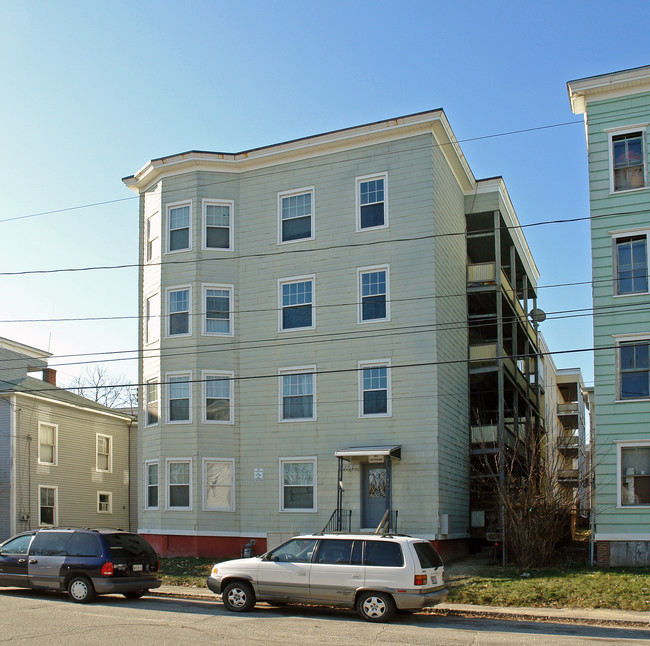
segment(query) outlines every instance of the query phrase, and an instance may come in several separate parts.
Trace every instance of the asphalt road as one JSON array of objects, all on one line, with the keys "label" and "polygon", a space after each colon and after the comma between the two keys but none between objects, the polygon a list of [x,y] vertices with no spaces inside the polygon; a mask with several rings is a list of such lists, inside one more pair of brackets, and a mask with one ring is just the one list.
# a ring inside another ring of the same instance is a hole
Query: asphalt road
[{"label": "asphalt road", "polygon": [[650,644],[650,629],[619,628],[540,622],[523,622],[477,618],[444,617],[421,614],[398,618],[390,624],[373,624],[362,621],[352,612],[294,606],[274,609],[261,603],[249,614],[229,613],[216,601],[147,597],[134,601],[118,596],[105,596],[90,604],[83,605],[70,602],[65,595],[47,594],[24,590],[2,589],[0,593],[0,644],[20,645],[24,644],[116,646],[136,645],[141,646],[239,644],[333,646],[374,644],[476,646],[557,646]]}]

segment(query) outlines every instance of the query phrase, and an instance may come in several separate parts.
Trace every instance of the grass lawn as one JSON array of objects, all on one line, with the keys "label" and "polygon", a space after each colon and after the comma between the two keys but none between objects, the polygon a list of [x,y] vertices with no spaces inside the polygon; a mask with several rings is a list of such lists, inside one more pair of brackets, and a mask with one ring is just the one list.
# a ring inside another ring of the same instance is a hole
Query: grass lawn
[{"label": "grass lawn", "polygon": [[178,557],[176,558],[161,558],[159,574],[163,582],[163,585],[168,585],[190,587],[206,587],[206,580],[210,573],[213,565],[220,559],[208,558]]},{"label": "grass lawn", "polygon": [[449,582],[450,592],[448,602],[481,605],[566,608],[573,607],[650,611],[650,568],[596,570],[586,567],[564,568],[524,571],[508,567],[492,567]]}]

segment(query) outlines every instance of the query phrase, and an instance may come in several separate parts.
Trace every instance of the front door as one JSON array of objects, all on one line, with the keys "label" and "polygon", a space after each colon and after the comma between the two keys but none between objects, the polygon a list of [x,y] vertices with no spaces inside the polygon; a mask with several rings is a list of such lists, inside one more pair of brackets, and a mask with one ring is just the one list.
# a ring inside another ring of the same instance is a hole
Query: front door
[{"label": "front door", "polygon": [[361,470],[362,479],[361,487],[362,495],[362,508],[361,513],[362,527],[375,529],[381,521],[387,509],[388,482],[386,464],[380,464],[364,463]]}]

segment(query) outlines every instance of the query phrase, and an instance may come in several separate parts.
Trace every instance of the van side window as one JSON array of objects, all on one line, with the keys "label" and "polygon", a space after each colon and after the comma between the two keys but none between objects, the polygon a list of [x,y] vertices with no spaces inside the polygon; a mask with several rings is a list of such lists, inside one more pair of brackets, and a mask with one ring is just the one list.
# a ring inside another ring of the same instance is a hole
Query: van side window
[{"label": "van side window", "polygon": [[311,561],[312,556],[316,543],[316,539],[294,539],[277,548],[269,553],[269,560],[285,562],[289,561],[307,563]]},{"label": "van side window", "polygon": [[14,555],[27,554],[30,542],[33,535],[29,534],[15,538],[15,539],[8,542],[0,549],[0,554],[9,554]]},{"label": "van side window", "polygon": [[58,532],[48,531],[46,532],[39,532],[35,537],[30,549],[30,554],[37,556],[65,556],[67,553],[67,546],[72,532]]},{"label": "van side window", "polygon": [[398,543],[383,541],[366,541],[365,559],[364,564],[369,566],[399,567],[403,566],[403,558],[401,548]]},{"label": "van side window", "polygon": [[75,532],[72,536],[68,548],[68,554],[71,556],[96,557],[101,556],[101,546],[97,537],[92,534],[80,532]]},{"label": "van side window", "polygon": [[334,539],[336,540],[321,540],[318,553],[316,560],[317,563],[337,564],[350,564],[351,560],[351,553],[353,545],[353,540]]}]

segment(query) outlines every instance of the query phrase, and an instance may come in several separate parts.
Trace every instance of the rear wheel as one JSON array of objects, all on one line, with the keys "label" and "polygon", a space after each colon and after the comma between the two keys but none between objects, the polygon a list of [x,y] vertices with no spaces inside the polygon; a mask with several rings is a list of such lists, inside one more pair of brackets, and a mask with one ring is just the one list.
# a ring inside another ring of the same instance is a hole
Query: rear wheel
[{"label": "rear wheel", "polygon": [[372,622],[383,622],[388,621],[395,615],[395,605],[391,596],[385,593],[377,592],[366,592],[360,596],[357,602],[357,612],[364,620]]},{"label": "rear wheel", "polygon": [[236,582],[226,585],[222,592],[222,600],[224,605],[227,610],[235,612],[246,612],[252,609],[256,602],[254,591],[250,584],[242,582]]},{"label": "rear wheel", "polygon": [[123,596],[128,599],[138,599],[140,598],[147,593],[147,590],[138,590],[136,591],[125,592],[124,591]]},{"label": "rear wheel", "polygon": [[87,603],[92,601],[96,595],[94,588],[90,580],[83,576],[78,576],[71,579],[68,584],[68,593],[71,600],[78,603]]}]

